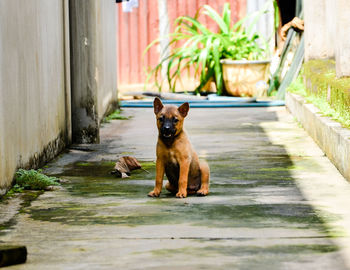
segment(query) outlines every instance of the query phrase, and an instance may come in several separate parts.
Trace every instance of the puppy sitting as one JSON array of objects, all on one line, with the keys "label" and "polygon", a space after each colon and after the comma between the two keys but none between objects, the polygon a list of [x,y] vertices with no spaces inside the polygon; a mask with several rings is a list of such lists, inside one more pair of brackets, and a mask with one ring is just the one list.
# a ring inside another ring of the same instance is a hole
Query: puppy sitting
[{"label": "puppy sitting", "polygon": [[183,104],[178,108],[172,105],[168,105],[164,106],[159,98],[155,98],[154,103],[154,112],[156,116],[158,129],[159,133],[156,151],[157,158],[156,163],[156,178],[154,190],[147,195],[153,197],[157,197],[161,194],[164,172],[169,180],[165,188],[179,198],[184,198],[189,194],[196,194],[204,196],[209,193],[209,168],[207,163],[203,161],[199,161],[198,157],[189,140],[186,133],[183,129],[183,122],[189,110],[189,105],[187,102]]}]

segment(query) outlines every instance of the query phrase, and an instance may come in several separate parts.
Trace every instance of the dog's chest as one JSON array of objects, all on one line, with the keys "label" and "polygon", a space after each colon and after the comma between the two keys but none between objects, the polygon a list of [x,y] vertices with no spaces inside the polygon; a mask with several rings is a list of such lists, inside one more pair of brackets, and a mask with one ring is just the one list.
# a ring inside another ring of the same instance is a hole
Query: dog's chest
[{"label": "dog's chest", "polygon": [[178,162],[176,154],[176,152],[172,150],[170,150],[168,151],[167,160],[168,162],[167,163],[177,164]]}]

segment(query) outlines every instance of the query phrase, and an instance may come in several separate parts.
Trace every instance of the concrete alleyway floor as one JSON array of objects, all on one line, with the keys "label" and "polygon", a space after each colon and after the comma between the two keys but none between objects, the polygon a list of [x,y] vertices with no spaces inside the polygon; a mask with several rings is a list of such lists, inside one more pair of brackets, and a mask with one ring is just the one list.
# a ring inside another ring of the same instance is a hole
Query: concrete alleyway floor
[{"label": "concrete alleyway floor", "polygon": [[[125,109],[123,114],[133,118],[129,120],[116,120],[104,125],[101,131],[101,145],[77,145],[48,165],[45,172],[68,180],[61,190],[44,193],[30,203],[24,204],[20,212],[1,228],[0,239],[6,243],[27,245],[29,255],[27,263],[11,267],[7,269],[217,269],[347,269],[349,257],[348,245],[349,205],[350,189],[348,184],[305,132],[282,107],[269,108],[191,109],[185,123],[190,138],[200,157],[207,160],[211,169],[211,194],[206,197],[191,196],[185,199],[175,199],[164,188],[160,198],[148,198],[147,193],[153,189],[155,173],[155,148],[157,133],[152,109]],[[135,156],[149,173],[141,170],[135,171],[129,179],[118,179],[109,174],[117,158],[124,155]]]}]

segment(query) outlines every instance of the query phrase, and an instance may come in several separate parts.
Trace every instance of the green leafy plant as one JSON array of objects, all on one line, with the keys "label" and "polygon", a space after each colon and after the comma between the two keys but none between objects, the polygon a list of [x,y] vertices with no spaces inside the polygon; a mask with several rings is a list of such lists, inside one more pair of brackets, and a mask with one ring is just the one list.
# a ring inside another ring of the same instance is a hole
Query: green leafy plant
[{"label": "green leafy plant", "polygon": [[22,189],[33,190],[44,190],[49,186],[55,186],[60,185],[59,183],[59,179],[55,177],[50,177],[45,175],[41,173],[41,170],[33,170],[35,169],[28,170],[20,169],[16,172],[15,177],[15,183],[16,189],[20,190],[22,187]]},{"label": "green leafy plant", "polygon": [[[190,73],[191,68],[194,69],[195,78],[199,79],[199,86],[194,90],[198,93],[209,80],[214,79],[217,89],[218,94],[222,94],[224,89],[222,70],[220,59],[227,58],[235,60],[259,60],[266,57],[267,47],[267,42],[257,33],[253,31],[254,27],[261,15],[267,12],[267,6],[262,10],[248,16],[234,24],[231,20],[231,12],[230,5],[226,3],[220,16],[214,9],[207,5],[205,5],[197,11],[195,17],[183,16],[178,17],[175,21],[175,31],[169,35],[169,45],[172,49],[170,54],[162,59],[159,64],[150,71],[147,82],[153,75],[157,86],[160,91],[162,87],[161,71],[164,64],[167,68],[167,73],[166,75],[170,90],[175,91],[176,84],[181,78],[183,71],[186,70]],[[212,31],[198,20],[200,15],[206,16],[215,22],[219,29],[216,33]],[[160,42],[160,38],[150,43],[146,49],[145,53],[153,46]],[[252,20],[248,27],[244,27],[248,19]]]}]

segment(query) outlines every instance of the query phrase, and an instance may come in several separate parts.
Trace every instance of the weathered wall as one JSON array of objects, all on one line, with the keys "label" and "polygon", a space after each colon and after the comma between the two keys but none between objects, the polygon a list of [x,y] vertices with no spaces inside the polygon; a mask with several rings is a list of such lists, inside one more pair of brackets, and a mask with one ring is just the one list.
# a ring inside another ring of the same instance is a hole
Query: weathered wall
[{"label": "weathered wall", "polygon": [[312,59],[323,58],[327,58],[329,54],[327,44],[328,44],[326,32],[325,30],[327,26],[325,3],[328,0],[318,0],[316,1],[304,0],[303,4],[304,4],[305,36],[305,60],[307,61]]},{"label": "weathered wall", "polygon": [[348,0],[337,0],[335,7],[335,12],[337,20],[335,35],[334,43],[335,47],[336,71],[338,77],[350,77],[350,28],[349,29],[350,21],[350,5]]},{"label": "weathered wall", "polygon": [[336,10],[334,7],[334,0],[326,0],[325,2],[325,6],[324,6],[326,13],[325,21],[326,25],[326,32],[325,30],[326,35],[323,34],[326,38],[324,46],[327,48],[325,50],[327,58],[334,58],[335,54],[336,27],[337,23]]},{"label": "weathered wall", "polygon": [[54,157],[69,142],[70,112],[69,87],[66,87],[66,79],[65,36],[65,18],[67,2],[60,0],[0,0],[0,7],[0,188],[8,186],[12,180],[15,171],[18,166],[25,167],[35,167],[42,165],[44,161]]},{"label": "weathered wall", "polygon": [[[104,114],[116,104],[116,37],[115,0],[24,0],[0,0],[0,196],[3,189],[9,187],[17,167],[37,168],[57,155],[72,140],[72,116],[78,122],[85,122],[87,112],[94,112],[96,123],[96,138],[98,138],[99,124]],[[82,10],[74,15],[72,25],[69,19],[70,4],[78,2],[77,10]],[[73,34],[77,34],[71,44],[69,36]],[[76,58],[70,59],[73,48]],[[84,111],[85,115],[76,113]]]},{"label": "weathered wall", "polygon": [[350,76],[350,65],[348,64],[350,60],[350,31],[348,26],[350,22],[350,6],[348,0],[304,0],[305,40],[305,60],[308,61],[314,59],[335,58],[336,62],[336,71],[338,77],[346,77]]},{"label": "weathered wall", "polygon": [[99,142],[99,123],[107,109],[115,107],[117,90],[116,81],[116,38],[114,34],[116,25],[115,16],[115,0],[71,0],[69,5],[71,30],[70,34],[71,44],[71,69],[72,91],[72,138],[74,143],[95,143]]}]

